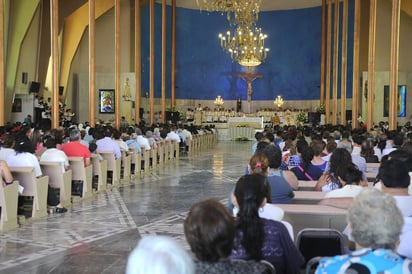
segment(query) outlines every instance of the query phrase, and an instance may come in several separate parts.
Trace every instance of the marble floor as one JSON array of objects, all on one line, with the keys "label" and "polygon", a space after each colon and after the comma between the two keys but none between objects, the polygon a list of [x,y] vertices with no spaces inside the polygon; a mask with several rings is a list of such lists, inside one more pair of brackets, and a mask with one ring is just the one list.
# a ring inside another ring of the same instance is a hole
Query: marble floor
[{"label": "marble floor", "polygon": [[127,257],[140,238],[151,234],[168,235],[176,239],[188,249],[183,233],[183,221],[190,206],[195,202],[212,197],[226,202],[229,193],[237,180],[244,172],[246,164],[251,154],[251,142],[236,142],[224,141],[216,144],[213,148],[209,148],[188,156],[182,156],[179,162],[171,163],[140,179],[132,180],[122,186],[94,196],[90,199],[83,201],[75,201],[67,213],[61,215],[53,214],[44,219],[28,222],[16,230],[0,235],[0,273],[124,273]]}]

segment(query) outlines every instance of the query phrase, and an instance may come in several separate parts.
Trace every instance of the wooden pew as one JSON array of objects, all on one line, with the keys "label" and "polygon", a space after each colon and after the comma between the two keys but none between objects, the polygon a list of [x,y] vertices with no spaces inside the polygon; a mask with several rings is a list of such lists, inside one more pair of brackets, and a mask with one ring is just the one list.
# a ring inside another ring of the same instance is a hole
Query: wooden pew
[{"label": "wooden pew", "polygon": [[93,172],[94,176],[97,176],[98,180],[97,188],[97,192],[101,192],[107,189],[107,160],[104,159],[100,161],[98,155],[93,154],[95,155],[91,155],[91,163],[93,168]]},{"label": "wooden pew", "polygon": [[47,202],[48,186],[49,176],[43,176],[39,178],[36,178],[34,170],[34,167],[9,167],[14,179],[18,181],[20,186],[24,188],[23,192],[21,196],[33,196],[33,201],[32,218],[35,219],[41,218],[47,216]]},{"label": "wooden pew", "polygon": [[147,151],[144,146],[141,146],[141,164],[142,168],[141,173],[149,173],[150,171],[150,164],[149,166],[150,160],[150,151]]},{"label": "wooden pew", "polygon": [[[186,139],[187,153],[189,154],[193,152],[193,141],[189,139]],[[193,140],[193,135],[192,138]]]},{"label": "wooden pew", "polygon": [[132,176],[135,177],[138,175],[140,176],[141,170],[141,153],[137,153],[135,147],[129,147],[129,153],[131,157],[131,164],[135,165],[134,166],[134,170],[132,172]]},{"label": "wooden pew", "polygon": [[151,147],[150,154],[150,164],[151,172],[153,172],[157,169],[158,163],[158,146],[156,146],[156,147],[152,145]]},{"label": "wooden pew", "polygon": [[3,181],[0,176],[0,205],[1,209],[0,226],[0,231],[4,233],[5,232],[12,230],[18,227],[17,215],[18,201],[18,193],[19,181],[13,181],[13,183],[5,186]]},{"label": "wooden pew", "polygon": [[59,196],[60,202],[65,208],[71,205],[72,174],[72,170],[68,170],[64,172],[62,171],[62,167],[60,162],[49,162],[41,161],[40,164],[43,175],[49,176],[49,181],[48,183],[51,188],[55,189],[59,189],[60,194]]},{"label": "wooden pew", "polygon": [[164,164],[165,160],[165,144],[164,140],[160,140],[157,142],[158,148],[158,162],[159,164],[157,165],[162,166]]},{"label": "wooden pew", "polygon": [[295,232],[295,239],[297,232],[304,228],[333,228],[338,230],[343,231],[347,224],[346,218],[347,210],[328,206],[321,205],[305,204],[274,204],[283,209],[285,213],[284,220],[292,224]]},{"label": "wooden pew", "polygon": [[302,191],[298,190],[300,191],[294,191],[294,195],[293,202],[295,204],[316,204],[325,197],[326,192],[316,191]]},{"label": "wooden pew", "polygon": [[377,174],[379,170],[380,164],[381,163],[367,163],[366,166],[366,172],[369,173],[375,173]]},{"label": "wooden pew", "polygon": [[170,145],[171,146],[170,155],[171,160],[179,160],[180,156],[179,155],[179,143],[175,140],[171,140]]},{"label": "wooden pew", "polygon": [[86,167],[84,167],[84,161],[83,157],[69,157],[70,168],[72,171],[72,181],[83,181],[82,199],[83,198],[87,198],[92,197],[92,165],[90,165]]},{"label": "wooden pew", "polygon": [[118,186],[120,183],[120,173],[121,163],[121,159],[115,159],[114,152],[110,151],[111,152],[105,152],[103,151],[98,153],[107,161],[107,171],[111,171],[112,173],[112,186]]},{"label": "wooden pew", "polygon": [[122,182],[125,182],[130,180],[131,172],[131,156],[124,150],[122,150],[121,153],[121,166],[123,170],[123,175],[121,179]]},{"label": "wooden pew", "polygon": [[317,181],[307,181],[299,180],[298,183],[299,183],[298,188],[299,191],[314,191]]}]

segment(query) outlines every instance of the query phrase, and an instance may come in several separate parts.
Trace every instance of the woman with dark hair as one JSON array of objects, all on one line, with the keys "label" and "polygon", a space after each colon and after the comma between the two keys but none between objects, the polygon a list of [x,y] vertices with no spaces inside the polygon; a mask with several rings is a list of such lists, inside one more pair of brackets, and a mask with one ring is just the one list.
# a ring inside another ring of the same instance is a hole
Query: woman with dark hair
[{"label": "woman with dark hair", "polygon": [[292,241],[286,228],[281,222],[259,218],[259,210],[266,204],[266,198],[265,177],[259,174],[243,175],[237,182],[234,194],[232,197],[234,203],[239,210],[236,221],[236,228],[235,245],[230,258],[235,259],[256,260],[254,261],[266,260],[273,264],[277,273],[300,273],[300,266],[304,263],[304,259]]},{"label": "woman with dark hair", "polygon": [[361,145],[361,150],[360,154],[366,161],[366,163],[379,163],[379,160],[377,155],[375,155],[374,148],[373,144],[371,140],[364,140]]},{"label": "woman with dark hair", "polygon": [[316,140],[316,139],[310,143],[310,147],[312,148],[314,152],[314,156],[311,162],[312,162],[313,165],[319,168],[324,172],[327,166],[327,161],[326,161],[321,157],[323,156],[322,154],[324,150],[326,147],[326,143],[320,140]]},{"label": "woman with dark hair", "polygon": [[348,169],[355,168],[357,169],[357,166],[352,162],[352,158],[350,153],[346,149],[342,148],[336,148],[332,154],[329,163],[329,171],[321,176],[318,181],[314,189],[318,191],[328,192],[335,189],[342,187],[341,179],[345,178],[345,176],[348,171]]},{"label": "woman with dark hair", "polygon": [[301,163],[297,166],[291,169],[291,170],[296,176],[298,180],[312,181],[317,180],[321,177],[323,173],[321,169],[315,166],[311,162],[314,156],[314,150],[310,147],[305,147],[301,153]]},{"label": "woman with dark hair", "polygon": [[298,180],[293,172],[286,170],[281,170],[280,168],[282,160],[282,154],[279,148],[272,145],[265,148],[263,152],[269,160],[269,169],[268,173],[267,178],[271,191],[272,203],[280,203],[284,204],[291,203],[294,196],[293,190],[298,190]]},{"label": "woman with dark hair", "polygon": [[249,262],[237,260],[228,260],[234,246],[235,228],[235,223],[234,219],[223,205],[215,200],[206,200],[201,202],[197,203],[192,206],[184,223],[184,233],[192,251],[198,261],[195,262],[197,274],[208,273],[275,273],[273,268],[270,264],[261,262]]}]

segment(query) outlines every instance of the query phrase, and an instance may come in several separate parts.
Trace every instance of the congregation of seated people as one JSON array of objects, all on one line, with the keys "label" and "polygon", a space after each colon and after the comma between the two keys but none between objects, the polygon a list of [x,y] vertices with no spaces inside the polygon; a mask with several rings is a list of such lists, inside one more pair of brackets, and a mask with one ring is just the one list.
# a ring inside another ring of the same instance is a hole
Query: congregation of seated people
[{"label": "congregation of seated people", "polygon": [[[252,152],[244,175],[240,174],[232,192],[228,194],[229,209],[216,200],[199,201],[191,207],[184,223],[184,232],[192,254],[192,258],[177,244],[166,237],[143,239],[129,257],[127,273],[149,273],[157,267],[164,268],[157,273],[170,273],[170,263],[183,267],[175,273],[242,273],[299,273],[306,262],[294,242],[294,224],[283,221],[285,214],[280,205],[293,203],[301,181],[314,181],[313,191],[325,192],[325,196],[318,204],[348,210],[348,226],[344,232],[351,249],[345,257],[321,259],[317,272],[324,273],[346,263],[350,269],[359,270],[389,254],[397,262],[388,264],[379,271],[400,269],[410,264],[412,233],[412,203],[411,188],[412,156],[411,127],[406,126],[390,132],[382,123],[368,131],[364,128],[350,129],[343,126],[293,127],[280,127],[268,128],[256,135],[256,141],[252,146]],[[66,157],[79,156],[84,158],[85,167],[90,164],[91,152],[112,151],[118,159],[121,149],[125,150],[130,146],[149,151],[160,139],[173,140],[178,143],[185,143],[196,135],[201,135],[210,130],[186,126],[126,126],[117,130],[109,126],[89,127],[75,126],[65,129],[55,129],[41,132],[27,126],[11,125],[1,129],[2,147],[0,151],[0,173],[6,185],[13,181],[9,168],[17,163],[33,166],[38,177],[42,175],[35,162],[51,153],[64,152]],[[47,204],[57,209],[58,214],[66,212],[52,190]],[[368,230],[377,230],[376,234],[387,241],[383,242],[376,238],[363,238]],[[393,225],[387,232],[378,229],[386,220],[390,217]],[[67,160],[59,153],[62,169],[67,169]],[[379,164],[374,172],[369,172],[368,164]],[[384,216],[371,222],[378,209]],[[351,260],[360,256],[366,261],[355,264]],[[371,250],[379,250],[370,261]],[[369,173],[375,173],[374,178],[367,177]],[[368,224],[369,228],[362,224],[362,220]],[[373,203],[377,208],[368,208]],[[179,257],[173,256],[173,249]]]},{"label": "congregation of seated people", "polygon": [[[147,126],[143,124],[133,126],[129,125],[116,129],[109,125],[99,124],[95,127],[90,127],[88,123],[82,124],[65,123],[66,127],[60,127],[56,129],[43,129],[35,127],[36,124],[27,119],[22,123],[10,123],[0,128],[0,174],[5,187],[13,183],[14,179],[11,170],[15,167],[33,167],[35,176],[39,178],[43,176],[40,162],[58,162],[63,173],[70,168],[69,157],[81,157],[84,161],[84,167],[91,166],[91,157],[94,153],[100,157],[99,152],[113,152],[116,159],[120,159],[122,150],[128,153],[129,147],[134,147],[136,153],[140,153],[142,149],[149,151],[153,148],[157,149],[157,143],[162,140],[172,140],[183,145],[187,151],[186,145],[196,136],[216,132],[209,127],[199,127],[191,125],[176,125],[160,124]],[[60,203],[59,193],[56,189],[49,186],[47,190],[47,204],[49,213],[64,213],[69,210]],[[26,202],[31,200],[19,195],[18,200],[18,215],[30,217]],[[83,181],[72,181],[72,195],[82,197]]]}]

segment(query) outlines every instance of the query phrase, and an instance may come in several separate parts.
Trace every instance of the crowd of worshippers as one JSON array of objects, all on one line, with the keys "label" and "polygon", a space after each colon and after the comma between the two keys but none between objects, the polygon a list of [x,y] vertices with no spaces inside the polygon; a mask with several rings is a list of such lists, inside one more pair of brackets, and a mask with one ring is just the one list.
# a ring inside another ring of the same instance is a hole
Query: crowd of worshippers
[{"label": "crowd of worshippers", "polygon": [[[123,127],[118,130],[110,126],[100,126],[93,128],[87,124],[73,125],[69,127],[47,130],[31,127],[34,123],[21,122],[0,127],[0,174],[5,185],[11,184],[14,180],[9,167],[34,167],[36,177],[42,176],[40,161],[61,162],[63,172],[69,168],[68,157],[83,157],[85,166],[89,166],[91,154],[96,154],[100,151],[113,151],[116,159],[121,158],[121,150],[128,151],[131,146],[139,153],[143,150],[148,151],[157,146],[156,142],[162,139],[175,141],[187,150],[187,142],[192,139],[193,135],[214,132],[209,128],[201,128],[189,126],[182,126],[168,125],[149,127],[137,127],[131,126]],[[48,187],[47,204],[55,213],[64,213],[68,210],[62,206],[53,188]],[[19,197],[19,208],[18,215],[24,215],[24,197]],[[72,195],[81,195],[82,184],[72,187]]]},{"label": "crowd of worshippers", "polygon": [[[274,134],[269,130],[256,133],[256,141],[252,147],[252,153],[243,176],[238,179],[228,199],[229,208],[216,200],[212,199],[196,202],[190,209],[184,223],[184,233],[192,254],[188,253],[173,240],[165,236],[144,237],[129,256],[126,273],[301,273],[306,261],[293,240],[293,226],[283,220],[285,212],[277,204],[291,203],[300,180],[317,181],[315,190],[328,193],[320,203],[347,209],[347,227],[343,232],[347,238],[346,254],[333,257],[326,257],[319,260],[315,273],[412,273],[412,197],[409,192],[412,167],[412,147],[407,135],[403,130],[389,131],[376,128],[368,133],[363,129],[340,131],[339,127],[323,128],[307,131],[292,127]],[[371,162],[381,163],[373,186],[368,185],[364,175],[366,164]]]}]

